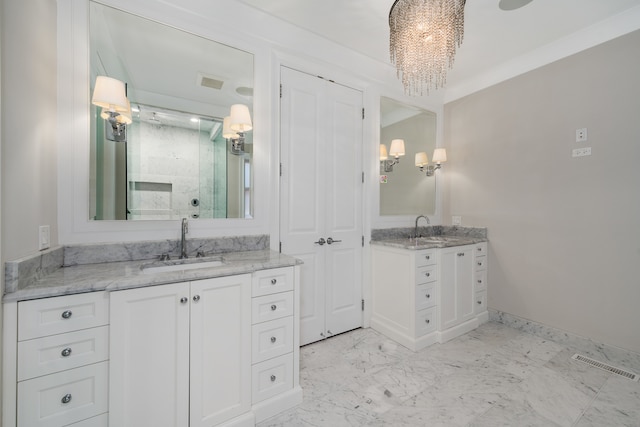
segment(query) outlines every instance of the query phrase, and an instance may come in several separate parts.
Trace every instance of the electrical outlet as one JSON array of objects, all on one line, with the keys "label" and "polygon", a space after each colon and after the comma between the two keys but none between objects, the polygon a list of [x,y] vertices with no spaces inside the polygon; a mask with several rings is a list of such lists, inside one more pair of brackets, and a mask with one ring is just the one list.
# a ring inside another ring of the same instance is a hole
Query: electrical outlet
[{"label": "electrical outlet", "polygon": [[44,250],[49,248],[50,246],[50,226],[48,225],[41,225],[43,226],[39,226],[39,250]]},{"label": "electrical outlet", "polygon": [[455,226],[461,226],[461,216],[452,216],[452,225]]},{"label": "electrical outlet", "polygon": [[587,141],[588,137],[587,136],[587,128],[578,128],[580,129],[576,129],[576,142],[583,142]]},{"label": "electrical outlet", "polygon": [[591,147],[582,147],[584,148],[580,148],[574,149],[572,151],[572,157],[576,157],[589,156],[591,155]]}]

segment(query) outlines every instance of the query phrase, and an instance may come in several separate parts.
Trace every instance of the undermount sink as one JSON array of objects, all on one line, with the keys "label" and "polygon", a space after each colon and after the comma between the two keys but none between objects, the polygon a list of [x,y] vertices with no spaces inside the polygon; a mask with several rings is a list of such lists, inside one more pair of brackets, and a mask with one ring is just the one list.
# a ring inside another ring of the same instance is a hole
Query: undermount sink
[{"label": "undermount sink", "polygon": [[203,257],[201,258],[189,258],[173,260],[159,261],[147,264],[141,266],[142,272],[146,274],[152,274],[164,272],[182,271],[196,269],[218,267],[226,264],[221,257]]}]

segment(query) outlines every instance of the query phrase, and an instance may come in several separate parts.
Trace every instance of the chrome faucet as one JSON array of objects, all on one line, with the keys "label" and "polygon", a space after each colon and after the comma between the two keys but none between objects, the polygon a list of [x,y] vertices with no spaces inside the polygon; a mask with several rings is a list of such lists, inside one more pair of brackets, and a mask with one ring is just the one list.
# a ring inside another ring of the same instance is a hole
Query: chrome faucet
[{"label": "chrome faucet", "polygon": [[430,223],[429,219],[427,216],[423,215],[420,215],[416,218],[415,223],[414,235],[413,237],[417,239],[418,237],[418,222],[420,218],[424,218],[427,222],[428,226]]},{"label": "chrome faucet", "polygon": [[184,259],[188,258],[186,244],[186,235],[188,232],[188,225],[187,218],[183,218],[182,220],[181,229],[181,252],[180,259]]}]

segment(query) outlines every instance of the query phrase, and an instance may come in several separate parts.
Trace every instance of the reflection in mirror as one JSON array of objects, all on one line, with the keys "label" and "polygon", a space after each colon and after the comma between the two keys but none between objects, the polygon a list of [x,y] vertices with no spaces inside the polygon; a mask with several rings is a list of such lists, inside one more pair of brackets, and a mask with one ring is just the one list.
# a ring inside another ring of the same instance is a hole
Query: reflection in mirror
[{"label": "reflection in mirror", "polygon": [[[380,170],[380,216],[399,215],[416,215],[423,214],[432,215],[435,211],[435,177],[428,177],[415,166],[415,154],[421,152],[433,153],[436,146],[436,114],[432,112],[404,104],[388,98],[381,97],[380,114],[381,125],[380,134],[380,151],[383,152],[382,145],[389,151],[392,140],[403,140],[405,156],[400,156],[390,172],[385,172],[383,161]],[[388,162],[394,159],[390,150]]]},{"label": "reflection in mirror", "polygon": [[112,138],[110,126],[100,117],[101,109],[92,105],[90,143],[90,220],[131,220],[197,218],[251,218],[253,209],[252,132],[245,132],[242,150],[223,134],[223,122],[234,104],[245,104],[252,112],[253,55],[231,47],[94,2],[90,2],[90,65],[92,94],[97,76],[105,75],[125,82],[131,107],[133,123],[127,125],[124,137]]}]

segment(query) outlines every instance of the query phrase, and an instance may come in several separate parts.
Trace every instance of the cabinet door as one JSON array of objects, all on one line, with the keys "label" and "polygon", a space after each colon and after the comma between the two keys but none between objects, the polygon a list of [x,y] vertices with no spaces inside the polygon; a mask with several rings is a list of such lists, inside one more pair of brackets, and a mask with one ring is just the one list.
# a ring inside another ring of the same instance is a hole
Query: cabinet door
[{"label": "cabinet door", "polygon": [[195,281],[191,283],[191,383],[190,388],[191,410],[190,422],[192,427],[201,426],[212,426],[251,410],[251,275],[240,275],[227,277]]},{"label": "cabinet door", "polygon": [[110,356],[109,425],[113,427],[133,427],[148,426],[187,427],[189,420],[189,287],[188,282],[112,292],[110,310]]},{"label": "cabinet door", "polygon": [[441,250],[440,263],[441,295],[440,318],[440,326],[441,330],[446,330],[474,317],[473,272],[473,246],[462,246],[460,247],[454,247]]}]

